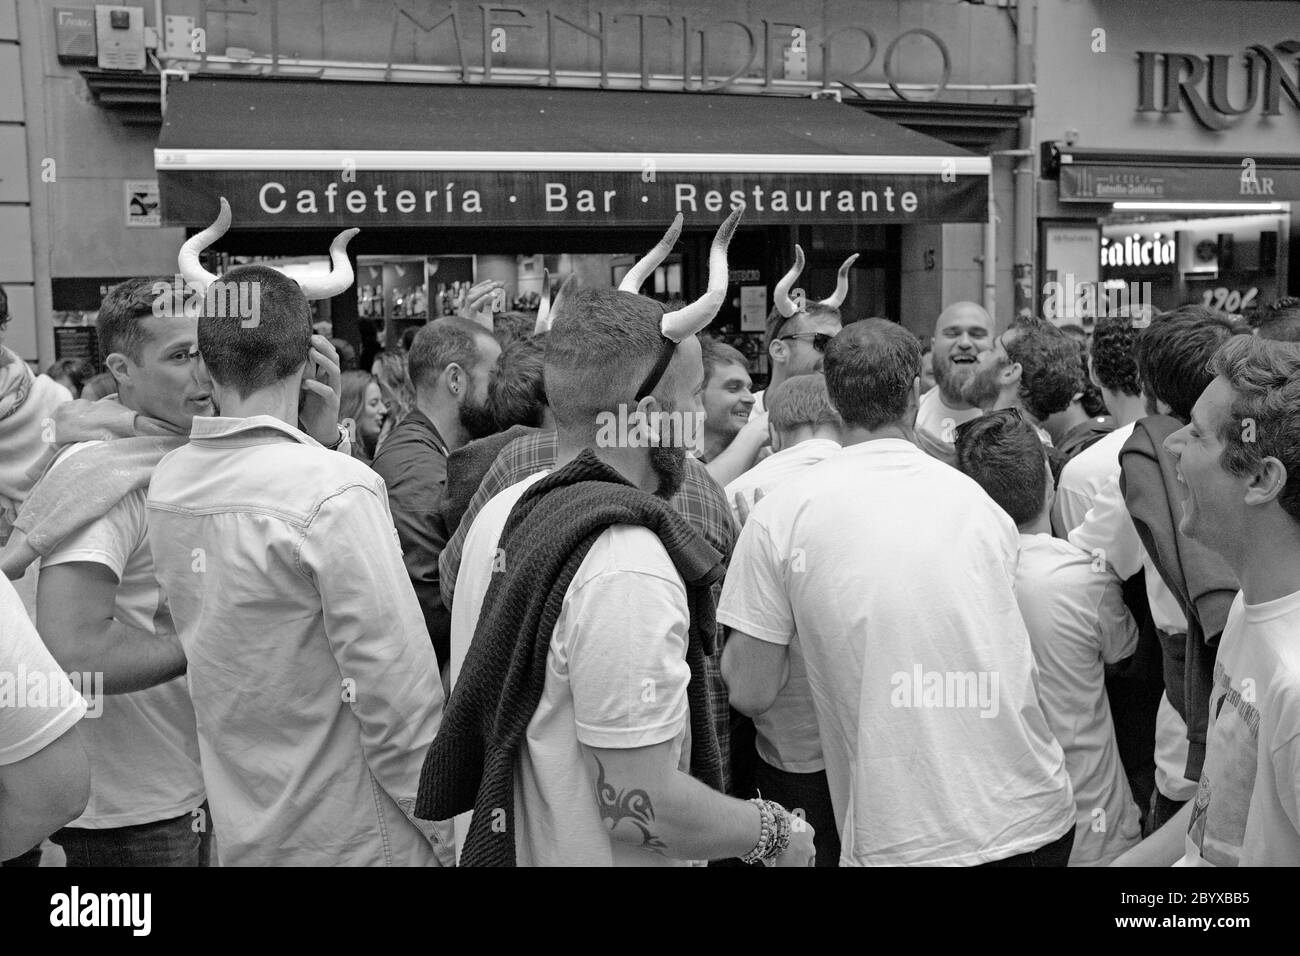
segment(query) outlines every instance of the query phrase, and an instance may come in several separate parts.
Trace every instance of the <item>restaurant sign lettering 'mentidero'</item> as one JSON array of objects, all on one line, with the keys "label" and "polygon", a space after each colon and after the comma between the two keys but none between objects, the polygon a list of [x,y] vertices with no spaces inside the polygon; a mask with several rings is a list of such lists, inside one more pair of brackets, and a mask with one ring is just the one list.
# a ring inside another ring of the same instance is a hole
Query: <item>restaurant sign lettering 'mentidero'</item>
[{"label": "restaurant sign lettering 'mentidero'", "polygon": [[[589,86],[597,78],[600,88],[670,89],[715,92],[740,84],[766,92],[783,81],[815,82],[824,87],[883,79],[900,99],[938,99],[951,79],[955,57],[941,37],[925,27],[904,27],[895,0],[834,5],[786,2],[763,5],[765,16],[755,19],[746,0],[690,5],[660,3],[613,12],[604,4],[574,0],[542,5],[524,0],[517,6],[431,0],[332,0],[315,4],[286,3],[281,0],[248,0],[216,7],[205,0],[160,0],[161,11],[171,23],[158,56],[170,67],[193,73],[224,72],[235,49],[241,74],[292,75],[344,65],[359,75],[374,73],[386,80],[423,79],[440,73],[462,81],[518,83],[540,81],[550,86]],[[905,93],[905,83],[919,83],[931,89]]]},{"label": "restaurant sign lettering 'mentidero'", "polygon": [[277,227],[399,226],[404,227],[524,225],[659,225],[680,212],[688,217],[724,213],[744,201],[746,224],[890,222],[983,222],[987,215],[987,176],[807,174],[660,174],[652,183],[635,174],[612,172],[494,172],[358,171],[346,182],[334,171],[170,171],[161,175],[167,222],[203,226],[212,220],[222,195],[232,203],[236,226]]}]

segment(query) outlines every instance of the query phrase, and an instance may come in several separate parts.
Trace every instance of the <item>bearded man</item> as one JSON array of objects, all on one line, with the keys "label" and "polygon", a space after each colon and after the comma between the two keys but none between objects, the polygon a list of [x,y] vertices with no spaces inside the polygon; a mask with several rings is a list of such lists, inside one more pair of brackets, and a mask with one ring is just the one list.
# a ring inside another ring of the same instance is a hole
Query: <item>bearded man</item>
[{"label": "bearded man", "polygon": [[[985,412],[1006,408],[1018,408],[1031,423],[1045,446],[1052,447],[1052,438],[1044,425],[1048,418],[1065,410],[1082,387],[1083,375],[1074,341],[1050,323],[1032,318],[1018,320],[995,341],[993,348],[978,357],[975,373],[962,385],[962,398]],[[1054,463],[1054,477],[1060,468]]]},{"label": "bearded man", "polygon": [[408,377],[415,390],[414,408],[391,432],[371,465],[384,480],[406,567],[417,594],[440,667],[446,668],[450,652],[450,616],[440,600],[438,558],[449,537],[441,512],[449,455],[472,439],[484,437],[497,429],[488,405],[489,385],[501,348],[488,329],[460,318],[443,318],[424,326],[415,336],[408,354]]},{"label": "bearded man", "polygon": [[955,465],[954,433],[956,426],[979,416],[981,409],[962,396],[962,389],[978,370],[978,355],[992,349],[992,321],[986,310],[974,302],[956,302],[944,309],[936,321],[930,358],[936,385],[921,396],[916,420],[915,435],[918,446],[934,457]]}]

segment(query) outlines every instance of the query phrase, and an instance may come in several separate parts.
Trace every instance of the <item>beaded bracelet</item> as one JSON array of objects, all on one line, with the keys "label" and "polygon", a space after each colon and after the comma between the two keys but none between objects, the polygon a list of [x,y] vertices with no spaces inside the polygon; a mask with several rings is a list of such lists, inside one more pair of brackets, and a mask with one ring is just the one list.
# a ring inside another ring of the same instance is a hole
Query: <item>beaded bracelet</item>
[{"label": "beaded bracelet", "polygon": [[775,816],[768,806],[766,801],[759,799],[749,801],[757,806],[760,814],[760,833],[757,841],[752,850],[741,859],[742,863],[749,865],[762,860],[768,852],[775,833]]},{"label": "beaded bracelet", "polygon": [[776,859],[788,849],[790,841],[792,826],[791,814],[779,805],[773,804],[777,824],[770,858],[764,861],[769,865],[774,865]]},{"label": "beaded bracelet", "polygon": [[765,800],[760,797],[751,800],[760,810],[760,832],[758,840],[752,850],[740,860],[747,865],[760,862],[767,866],[773,866],[777,857],[788,848],[791,826],[789,813],[779,804],[773,801]]}]

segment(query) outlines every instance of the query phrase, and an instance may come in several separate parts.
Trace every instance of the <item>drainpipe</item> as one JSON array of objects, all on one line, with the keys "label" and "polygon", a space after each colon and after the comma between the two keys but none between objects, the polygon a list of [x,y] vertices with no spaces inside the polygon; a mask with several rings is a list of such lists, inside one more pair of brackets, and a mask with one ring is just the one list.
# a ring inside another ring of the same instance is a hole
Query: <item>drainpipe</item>
[{"label": "drainpipe", "polygon": [[996,228],[997,218],[994,186],[990,171],[987,193],[987,220],[984,232],[984,245],[982,259],[983,282],[982,305],[987,313],[996,320]]},{"label": "drainpipe", "polygon": [[[1037,224],[1036,219],[1036,132],[1034,111],[1019,120],[1019,143],[1015,154],[1019,157],[1014,176],[1015,207],[1014,258],[1015,265],[1014,286],[1014,315],[1026,310],[1037,314],[1037,298],[1034,289]],[[1035,56],[1037,29],[1037,0],[1020,0],[1016,62],[1016,80],[1020,83],[1035,83]]]}]

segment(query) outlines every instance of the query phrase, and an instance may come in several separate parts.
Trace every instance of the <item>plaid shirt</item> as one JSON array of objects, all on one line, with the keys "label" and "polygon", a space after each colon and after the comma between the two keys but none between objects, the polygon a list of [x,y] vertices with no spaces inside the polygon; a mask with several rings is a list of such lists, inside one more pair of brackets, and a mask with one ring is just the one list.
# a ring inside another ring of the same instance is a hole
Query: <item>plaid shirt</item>
[{"label": "plaid shirt", "polygon": [[[492,497],[526,477],[554,467],[559,456],[555,431],[540,431],[534,434],[514,440],[504,447],[486,474],[453,535],[439,556],[440,588],[444,605],[451,607],[465,539],[476,515]],[[705,538],[728,561],[737,537],[737,530],[723,491],[700,462],[688,456],[685,463],[685,477],[681,488],[670,502],[673,508]],[[711,705],[723,761],[724,790],[730,789],[730,714],[727,691],[720,672],[723,629],[719,624],[714,655],[706,660]],[[713,590],[715,605],[722,589],[719,583]]]}]

